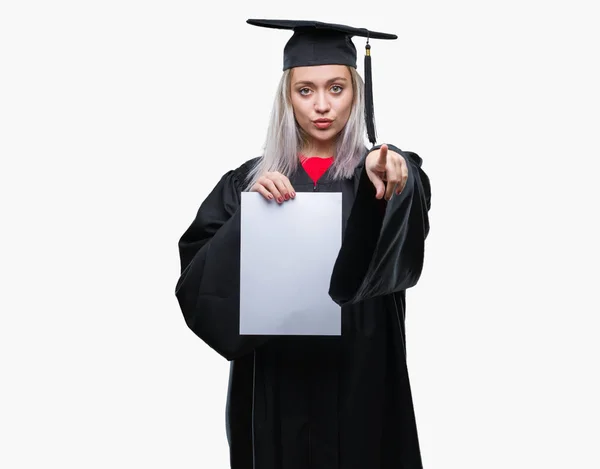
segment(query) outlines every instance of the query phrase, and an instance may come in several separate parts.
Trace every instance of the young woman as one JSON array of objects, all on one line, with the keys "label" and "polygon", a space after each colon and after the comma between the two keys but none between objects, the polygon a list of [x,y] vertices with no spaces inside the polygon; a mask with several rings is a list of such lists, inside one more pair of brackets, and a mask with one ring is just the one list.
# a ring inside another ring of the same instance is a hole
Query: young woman
[{"label": "young woman", "polygon": [[[406,360],[405,333],[405,290],[416,284],[422,271],[425,239],[429,230],[430,186],[419,156],[388,144],[367,149],[364,144],[365,125],[373,141],[372,115],[368,113],[370,89],[356,72],[356,51],[350,37],[391,38],[395,36],[337,25],[300,21],[247,20],[257,26],[293,29],[294,34],[284,49],[284,71],[276,97],[263,154],[226,173],[200,207],[194,221],[180,239],[181,274],[175,291],[188,327],[218,353],[232,362],[228,396],[227,425],[232,468],[237,469],[353,469],[416,469],[422,466]],[[344,238],[331,277],[329,296],[342,307],[342,335],[337,337],[239,336],[240,199],[242,191],[256,191],[273,203],[286,204],[300,191],[342,192]]]}]

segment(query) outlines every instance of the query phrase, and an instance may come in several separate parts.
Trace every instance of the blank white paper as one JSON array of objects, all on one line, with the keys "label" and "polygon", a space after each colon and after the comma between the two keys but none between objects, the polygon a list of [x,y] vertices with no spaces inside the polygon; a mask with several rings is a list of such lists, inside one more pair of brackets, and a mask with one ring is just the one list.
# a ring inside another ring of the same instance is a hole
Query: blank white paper
[{"label": "blank white paper", "polygon": [[240,335],[341,335],[341,307],[332,300],[328,293],[333,267],[341,246],[342,234],[342,193],[296,193],[296,198],[280,204],[267,200],[257,192],[244,192],[241,196],[241,242],[240,301]]}]

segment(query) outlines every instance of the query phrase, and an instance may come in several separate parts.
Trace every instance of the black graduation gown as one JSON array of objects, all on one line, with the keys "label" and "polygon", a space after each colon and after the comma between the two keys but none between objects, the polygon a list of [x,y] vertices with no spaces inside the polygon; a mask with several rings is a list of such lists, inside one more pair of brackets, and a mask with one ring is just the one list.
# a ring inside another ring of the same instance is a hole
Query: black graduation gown
[{"label": "black graduation gown", "polygon": [[402,154],[410,166],[406,188],[388,202],[375,199],[375,190],[364,169],[364,161],[356,168],[353,179],[333,181],[327,171],[315,185],[301,166],[289,179],[297,192],[320,191],[343,193],[343,232],[342,245],[331,276],[330,295],[342,308],[342,335],[338,337],[268,337],[239,335],[240,197],[244,176],[256,159],[226,173],[200,207],[194,221],[179,241],[182,272],[176,287],[176,295],[188,327],[218,353],[232,362],[228,396],[227,417],[231,469],[420,469],[422,465],[406,361],[405,332],[405,290],[416,284],[422,271],[425,239],[429,231],[430,185],[419,156],[390,145],[390,149]]}]

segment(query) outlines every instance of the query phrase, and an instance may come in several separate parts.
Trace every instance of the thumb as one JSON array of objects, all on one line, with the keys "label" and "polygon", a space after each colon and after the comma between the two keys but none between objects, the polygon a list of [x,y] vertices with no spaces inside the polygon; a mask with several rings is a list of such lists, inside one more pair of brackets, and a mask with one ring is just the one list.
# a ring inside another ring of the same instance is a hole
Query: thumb
[{"label": "thumb", "polygon": [[385,185],[382,179],[381,179],[375,175],[371,176],[371,180],[373,184],[376,191],[376,199],[380,199],[384,196],[385,192]]}]

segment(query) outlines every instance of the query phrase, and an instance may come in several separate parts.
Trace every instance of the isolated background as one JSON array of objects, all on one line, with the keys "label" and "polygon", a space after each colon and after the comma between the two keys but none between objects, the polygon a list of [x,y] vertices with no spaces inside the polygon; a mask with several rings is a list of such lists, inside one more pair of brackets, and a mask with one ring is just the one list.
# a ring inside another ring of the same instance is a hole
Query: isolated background
[{"label": "isolated background", "polygon": [[[398,41],[372,41],[376,112],[379,140],[419,153],[432,182],[431,230],[421,282],[407,294],[408,359],[425,468],[430,469],[599,468],[598,341],[598,196],[596,184],[600,143],[598,48],[600,36],[591,1],[473,1],[253,2],[145,1],[6,1],[0,7],[0,189],[2,212],[0,328],[0,466],[4,468],[228,468],[224,420],[228,364],[187,329],[173,292],[179,275],[177,241],[193,219],[199,205],[224,172],[260,154],[288,33],[247,26],[246,18],[318,19],[399,34]],[[364,39],[356,38],[361,74]]]}]

